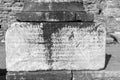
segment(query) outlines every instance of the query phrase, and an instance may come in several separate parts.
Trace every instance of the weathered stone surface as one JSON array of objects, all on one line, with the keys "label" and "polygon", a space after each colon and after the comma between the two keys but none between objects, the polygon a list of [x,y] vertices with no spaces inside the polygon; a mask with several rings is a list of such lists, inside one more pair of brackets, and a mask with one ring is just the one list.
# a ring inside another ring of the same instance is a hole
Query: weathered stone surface
[{"label": "weathered stone surface", "polygon": [[94,21],[94,16],[95,15],[91,14],[84,12],[79,11],[81,12],[75,12],[61,11],[54,11],[52,12],[26,12],[18,13],[16,14],[17,20],[22,21]]},{"label": "weathered stone surface", "polygon": [[118,25],[120,25],[119,21],[117,21],[113,18],[107,18],[105,23],[106,23],[107,28],[106,26],[106,28],[108,33],[111,32],[115,32],[115,31],[119,32],[120,30],[120,26]]},{"label": "weathered stone surface", "polygon": [[94,20],[94,14],[88,13],[83,11],[81,12],[75,12],[76,14],[75,13],[76,21],[89,21],[93,22]]},{"label": "weathered stone surface", "polygon": [[73,80],[119,80],[120,78],[120,72],[118,71],[73,71]]},{"label": "weathered stone surface", "polygon": [[84,11],[84,7],[82,2],[54,2],[48,3],[50,2],[46,3],[42,2],[41,3],[35,2],[26,2],[24,5],[23,11],[30,11],[34,12],[35,10],[35,12],[44,11]]},{"label": "weathered stone surface", "polygon": [[8,78],[5,80],[71,80],[72,76],[70,71],[40,71],[36,72],[8,72],[6,76]]},{"label": "weathered stone surface", "polygon": [[120,16],[119,12],[120,14],[120,7],[119,9],[120,3],[120,1],[118,0],[107,0],[106,2],[106,6],[103,10],[103,14],[108,17],[108,16],[112,16],[118,18]]},{"label": "weathered stone surface", "polygon": [[13,23],[6,33],[6,58],[7,70],[10,71],[26,71],[45,70],[50,69],[55,70],[59,70],[63,69],[70,70],[92,69],[95,70],[100,69],[104,67],[105,57],[105,30],[103,25],[99,25],[95,26],[94,23],[71,22],[67,23],[67,22],[54,23],[46,22],[48,23],[43,22],[45,23]]},{"label": "weathered stone surface", "polygon": [[88,23],[83,24],[77,23],[73,24],[70,24],[72,25],[64,28],[63,28],[54,34],[52,36],[52,40],[53,44],[52,51],[53,52],[52,57],[53,61],[52,66],[54,70],[63,69],[71,70],[72,69],[76,70],[87,69],[91,69],[95,70],[99,69],[104,68],[105,60],[105,33],[105,29],[103,25],[96,25],[98,26],[92,25],[88,25]]},{"label": "weathered stone surface", "polygon": [[26,12],[18,13],[16,14],[17,18],[17,20],[22,21],[74,21],[75,19],[75,13],[73,12],[61,12],[55,11],[57,12]]},{"label": "weathered stone surface", "polygon": [[120,31],[120,25],[119,27],[120,23],[120,13],[119,15],[120,11],[120,6],[119,8],[120,4],[120,0],[106,0],[105,3],[105,8],[103,8],[103,11],[102,11],[105,18],[105,22],[107,27],[105,28],[107,28],[107,32],[110,32],[113,31],[111,32]]},{"label": "weathered stone surface", "polygon": [[45,70],[49,68],[48,64],[47,66],[46,58],[47,52],[44,44],[45,44],[42,37],[43,33],[42,28],[42,23],[39,25],[32,26],[32,25],[28,23],[29,24],[25,23],[13,23],[9,29],[7,30],[6,35],[6,66],[8,71],[24,71],[25,69],[25,71],[44,69],[42,70],[46,69]]},{"label": "weathered stone surface", "polygon": [[[6,62],[5,57],[6,59],[5,48],[5,44],[2,42],[0,42],[0,56],[1,54],[0,59],[0,69],[5,69],[6,67],[6,63],[5,65]],[[2,36],[2,38],[1,41],[3,38]]]}]

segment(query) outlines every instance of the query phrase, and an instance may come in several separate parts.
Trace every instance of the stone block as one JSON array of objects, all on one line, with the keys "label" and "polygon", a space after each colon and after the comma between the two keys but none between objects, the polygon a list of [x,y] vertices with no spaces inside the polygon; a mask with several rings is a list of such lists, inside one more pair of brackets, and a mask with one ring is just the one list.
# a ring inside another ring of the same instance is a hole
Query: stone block
[{"label": "stone block", "polygon": [[119,6],[120,4],[119,0],[108,0],[104,3],[106,3],[106,6],[103,10],[103,14],[108,17],[112,17],[110,16],[117,18],[120,16],[119,12],[120,14],[120,10]]},{"label": "stone block", "polygon": [[17,20],[22,21],[74,21],[75,19],[75,13],[73,12],[65,12],[61,11],[63,12],[59,11],[54,11],[56,12],[52,11],[54,12],[26,12],[18,13],[16,14]]},{"label": "stone block", "polygon": [[120,78],[120,72],[118,71],[73,71],[73,80],[119,80]]},{"label": "stone block", "polygon": [[71,72],[72,71],[39,71],[35,72],[8,72],[6,76],[6,80],[71,80],[72,77]]},{"label": "stone block", "polygon": [[22,21],[92,21],[90,22],[94,21],[94,15],[89,13],[83,12],[79,11],[81,12],[75,12],[61,11],[51,11],[53,12],[49,11],[51,12],[25,12],[17,13],[16,16],[17,20]]},{"label": "stone block", "polygon": [[83,2],[73,2],[75,1],[71,2],[31,2],[27,1],[29,2],[24,3],[23,11],[39,12],[40,11],[84,11],[84,9]]},{"label": "stone block", "polygon": [[72,70],[81,70],[85,69],[96,70],[103,68],[105,63],[105,40],[106,35],[104,26],[102,24],[97,26],[93,23],[89,22],[90,23],[80,22],[68,22],[70,23],[64,22],[37,22],[39,23],[31,22],[32,23],[24,22],[18,22],[11,24],[9,29],[7,30],[5,39],[6,43],[6,62],[7,70],[10,71],[27,71],[46,70]]},{"label": "stone block", "polygon": [[50,1],[46,2],[42,2],[42,1],[40,2],[28,1],[24,3],[24,6],[22,12],[16,14],[17,20],[22,21],[94,21],[94,14],[87,13],[84,8],[83,1],[75,1],[65,2],[67,1],[63,2],[53,2],[55,1],[51,2],[53,1],[49,2]]}]

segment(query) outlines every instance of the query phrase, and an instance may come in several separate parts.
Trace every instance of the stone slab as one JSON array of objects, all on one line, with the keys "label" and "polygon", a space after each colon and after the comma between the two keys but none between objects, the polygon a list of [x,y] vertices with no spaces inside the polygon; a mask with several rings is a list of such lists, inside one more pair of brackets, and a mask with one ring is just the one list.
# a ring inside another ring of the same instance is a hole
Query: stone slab
[{"label": "stone slab", "polygon": [[6,80],[71,80],[72,77],[71,72],[72,71],[40,71],[36,72],[8,72],[6,76]]},{"label": "stone slab", "polygon": [[22,21],[75,21],[75,13],[73,12],[62,12],[58,11],[60,12],[57,11],[55,12],[24,12],[18,13],[16,14],[17,20]]},{"label": "stone slab", "polygon": [[94,20],[94,15],[92,14],[80,11],[81,12],[75,12],[61,11],[53,11],[51,12],[25,12],[17,13],[16,15],[16,19],[20,21],[89,21],[93,22]]},{"label": "stone slab", "polygon": [[120,71],[73,71],[73,79],[71,80],[119,80],[120,78]]},{"label": "stone slab", "polygon": [[84,9],[83,2],[76,2],[72,1],[74,2],[27,2],[24,4],[23,11],[28,11],[29,13],[29,11],[33,12],[46,11],[84,11]]},{"label": "stone slab", "polygon": [[6,63],[7,71],[27,71],[46,70],[72,70],[81,70],[85,69],[96,70],[103,68],[105,63],[105,40],[106,35],[104,26],[102,24],[100,25],[95,25],[94,23],[76,22],[68,22],[70,23],[64,22],[49,22],[33,23],[21,22],[17,22],[11,24],[9,29],[7,30],[5,38],[6,46]]}]

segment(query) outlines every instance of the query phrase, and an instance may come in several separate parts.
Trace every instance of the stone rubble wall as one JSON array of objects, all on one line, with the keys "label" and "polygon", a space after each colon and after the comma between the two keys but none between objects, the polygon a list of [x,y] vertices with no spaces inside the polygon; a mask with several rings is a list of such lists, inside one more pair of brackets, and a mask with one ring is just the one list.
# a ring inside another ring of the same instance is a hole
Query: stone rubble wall
[{"label": "stone rubble wall", "polygon": [[[5,33],[8,28],[8,26],[11,22],[15,21],[15,16],[14,18],[15,13],[22,10],[23,4],[24,1],[22,0],[0,0],[0,33],[1,35],[0,36],[4,36]],[[0,39],[1,40],[5,38],[3,37],[1,38]]]},{"label": "stone rubble wall", "polygon": [[[120,5],[120,0],[83,0],[85,9],[88,12],[90,12],[95,14],[95,22],[96,22],[100,23],[103,22],[107,25],[106,26],[108,32],[119,31],[120,29],[119,25],[120,23],[119,24],[120,18],[119,19],[120,13],[119,15],[120,9],[119,10]],[[24,4],[22,3],[26,1],[24,0],[0,0],[0,25],[1,29],[0,29],[1,31],[0,32],[1,36],[3,32],[4,33],[7,29],[9,24],[10,23],[16,20],[16,18],[14,16],[16,12],[20,12],[22,9]],[[38,1],[40,0],[36,0],[34,1]],[[48,1],[50,0],[45,0]],[[58,1],[60,0],[55,0]],[[72,1],[74,0],[70,0]]]}]

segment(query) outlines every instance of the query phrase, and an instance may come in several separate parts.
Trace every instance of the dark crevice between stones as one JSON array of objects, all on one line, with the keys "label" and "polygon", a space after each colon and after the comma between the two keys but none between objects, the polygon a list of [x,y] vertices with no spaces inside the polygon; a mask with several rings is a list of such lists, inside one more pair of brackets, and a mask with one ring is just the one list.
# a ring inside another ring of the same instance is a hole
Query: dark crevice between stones
[{"label": "dark crevice between stones", "polygon": [[101,70],[107,69],[106,68],[110,60],[111,56],[111,55],[106,54],[105,61],[105,67],[102,69]]},{"label": "dark crevice between stones", "polygon": [[103,13],[102,12],[102,9],[99,9],[98,15],[99,14]]},{"label": "dark crevice between stones", "polygon": [[86,23],[96,23],[93,21],[84,21],[80,20],[72,21],[22,21],[17,19],[18,22],[24,22],[37,23],[67,23],[71,22],[75,23],[73,22],[77,23],[75,22],[81,23],[79,22]]},{"label": "dark crevice between stones", "polygon": [[6,69],[0,69],[0,76],[2,76],[6,75],[7,71]]},{"label": "dark crevice between stones", "polygon": [[74,80],[73,77],[74,79],[74,74],[72,70],[71,71],[71,79],[69,80]]},{"label": "dark crevice between stones", "polygon": [[0,80],[6,80],[6,78],[7,70],[5,69],[0,69]]}]

